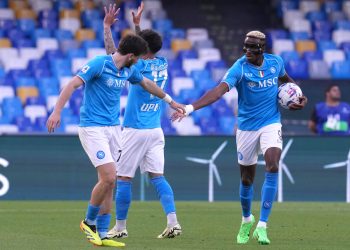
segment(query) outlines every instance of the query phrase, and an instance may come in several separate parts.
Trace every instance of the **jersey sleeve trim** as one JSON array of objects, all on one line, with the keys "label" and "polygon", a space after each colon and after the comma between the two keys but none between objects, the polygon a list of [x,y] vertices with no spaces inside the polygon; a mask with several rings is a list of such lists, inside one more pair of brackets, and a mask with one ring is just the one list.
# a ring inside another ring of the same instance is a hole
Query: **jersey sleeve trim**
[{"label": "jersey sleeve trim", "polygon": [[86,83],[85,79],[81,76],[79,75],[75,75],[78,77],[84,82],[85,85]]}]

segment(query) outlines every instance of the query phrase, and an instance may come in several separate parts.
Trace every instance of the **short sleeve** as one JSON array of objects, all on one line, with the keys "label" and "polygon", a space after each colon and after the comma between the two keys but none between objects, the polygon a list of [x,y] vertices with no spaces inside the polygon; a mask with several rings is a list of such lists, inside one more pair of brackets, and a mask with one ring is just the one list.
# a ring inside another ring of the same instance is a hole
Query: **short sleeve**
[{"label": "short sleeve", "polygon": [[131,71],[128,79],[131,84],[136,84],[140,83],[143,79],[143,77],[139,69],[138,69],[134,66],[133,65],[130,69]]},{"label": "short sleeve", "polygon": [[242,65],[239,63],[237,62],[233,64],[233,65],[226,73],[221,81],[227,83],[230,90],[238,84],[242,77]]},{"label": "short sleeve", "polygon": [[84,82],[85,83],[89,81],[97,76],[101,73],[103,67],[103,63],[104,61],[97,57],[88,62],[87,64],[83,66],[79,72],[77,74]]},{"label": "short sleeve", "polygon": [[276,56],[279,66],[279,75],[277,76],[282,77],[286,74],[286,73],[284,65],[284,61],[283,60],[280,56]]},{"label": "short sleeve", "polygon": [[136,64],[132,65],[141,72],[144,70],[146,65],[145,60],[141,59],[139,59]]}]

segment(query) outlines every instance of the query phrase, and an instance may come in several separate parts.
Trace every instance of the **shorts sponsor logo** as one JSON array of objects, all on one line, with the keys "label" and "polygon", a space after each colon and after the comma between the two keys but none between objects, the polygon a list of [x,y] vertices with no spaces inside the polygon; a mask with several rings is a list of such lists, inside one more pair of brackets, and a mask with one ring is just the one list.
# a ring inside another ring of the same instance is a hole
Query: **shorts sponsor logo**
[{"label": "shorts sponsor logo", "polygon": [[101,151],[98,151],[96,155],[98,159],[102,159],[106,156],[105,155],[104,151],[100,150]]},{"label": "shorts sponsor logo", "polygon": [[238,158],[239,160],[243,160],[243,154],[240,152],[236,153],[238,154]]}]

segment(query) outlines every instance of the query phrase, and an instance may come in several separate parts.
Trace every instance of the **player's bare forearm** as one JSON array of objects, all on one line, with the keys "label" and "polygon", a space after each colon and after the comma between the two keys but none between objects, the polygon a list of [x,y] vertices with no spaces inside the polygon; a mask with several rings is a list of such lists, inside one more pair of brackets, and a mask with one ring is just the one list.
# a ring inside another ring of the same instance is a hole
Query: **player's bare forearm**
[{"label": "player's bare forearm", "polygon": [[165,92],[152,81],[146,78],[145,78],[141,81],[140,85],[147,91],[155,96],[156,96],[161,99],[163,99],[165,96],[166,95]]},{"label": "player's bare forearm", "polygon": [[229,90],[227,84],[225,83],[220,83],[220,85],[208,91],[198,100],[193,103],[192,103],[194,110],[197,110],[201,108],[209,105],[213,103],[219,99]]},{"label": "player's bare forearm", "polygon": [[112,35],[111,28],[105,25],[104,26],[104,37],[105,49],[107,54],[112,54],[118,50],[116,49]]},{"label": "player's bare forearm", "polygon": [[54,109],[54,112],[60,113],[66,103],[70,98],[72,94],[76,89],[82,85],[83,85],[83,82],[79,77],[75,76],[63,89],[60,94]]}]

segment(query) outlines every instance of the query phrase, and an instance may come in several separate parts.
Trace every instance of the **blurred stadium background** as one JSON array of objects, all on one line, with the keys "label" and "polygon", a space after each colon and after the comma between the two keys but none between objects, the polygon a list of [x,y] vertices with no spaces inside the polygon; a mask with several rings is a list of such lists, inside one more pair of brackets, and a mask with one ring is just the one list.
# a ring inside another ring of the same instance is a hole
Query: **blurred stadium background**
[{"label": "blurred stadium background", "polygon": [[[163,36],[163,48],[159,54],[168,58],[170,76],[166,91],[179,102],[189,103],[219,82],[226,71],[241,55],[244,36],[250,30],[262,30],[267,36],[267,50],[283,57],[287,71],[299,84],[309,99],[308,107],[299,112],[282,111],[285,142],[294,141],[283,161],[288,167],[294,179],[294,184],[284,175],[283,191],[286,204],[276,204],[271,231],[275,249],[350,249],[349,243],[344,232],[348,230],[349,206],[343,203],[346,199],[346,173],[350,174],[345,167],[350,145],[349,137],[313,137],[306,126],[314,104],[324,100],[324,90],[331,82],[340,85],[343,100],[350,103],[350,1],[342,0],[327,1],[317,0],[248,0],[240,1],[218,0],[145,0],[145,10],[140,27],[156,29]],[[103,6],[115,1],[101,0],[0,0],[0,228],[5,228],[0,235],[0,249],[85,249],[87,243],[82,241],[77,228],[66,227],[83,216],[86,204],[77,200],[87,200],[96,177],[95,171],[80,145],[76,135],[79,121],[79,109],[83,94],[82,88],[77,90],[63,111],[61,126],[55,135],[47,135],[45,123],[62,89],[69,80],[85,63],[96,55],[105,54],[103,38]],[[187,161],[188,156],[209,159],[213,153],[224,141],[229,142],[215,161],[223,185],[214,180],[215,201],[238,201],[239,174],[233,133],[237,94],[232,90],[215,104],[196,112],[181,123],[169,123],[169,109],[163,113],[162,124],[166,137],[166,174],[174,189],[176,201],[206,201],[208,196],[208,167]],[[159,206],[152,202],[137,203],[129,224],[137,236],[129,241],[129,249],[144,249],[146,244],[151,249],[191,249],[200,245],[202,249],[229,249],[234,241],[231,220],[240,225],[239,203],[222,203],[178,202],[179,214],[186,233],[178,242],[162,243],[146,239],[159,231],[152,227],[139,228],[139,222],[145,210],[151,216],[157,208],[157,226],[162,229]],[[112,28],[115,42],[133,30],[130,12],[140,4],[139,0],[117,1],[121,8],[120,19]],[[158,199],[150,186],[138,175],[133,184],[133,199],[148,200]],[[260,198],[259,192],[263,179],[263,167],[258,169],[255,200]],[[342,168],[324,170],[323,165],[342,161]],[[126,88],[120,99],[123,113],[128,92]],[[33,200],[71,200],[71,202],[33,202]],[[323,201],[339,203],[291,203],[295,201]],[[216,223],[210,225],[219,230],[212,232],[207,224],[211,219]],[[300,220],[304,215],[309,219],[310,224]],[[255,203],[254,212],[258,211],[259,204]],[[333,230],[323,231],[325,225]],[[201,241],[194,242],[192,235]],[[20,203],[12,200],[27,200]],[[62,246],[62,237],[67,240]],[[284,223],[292,226],[287,228]]]}]

